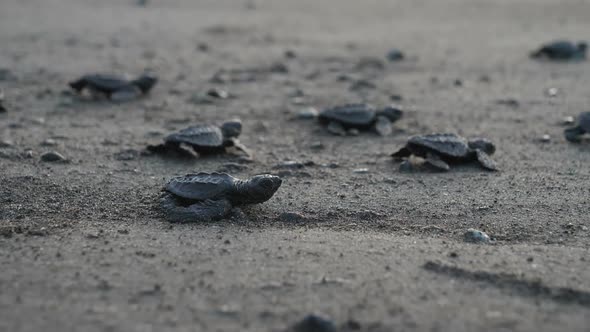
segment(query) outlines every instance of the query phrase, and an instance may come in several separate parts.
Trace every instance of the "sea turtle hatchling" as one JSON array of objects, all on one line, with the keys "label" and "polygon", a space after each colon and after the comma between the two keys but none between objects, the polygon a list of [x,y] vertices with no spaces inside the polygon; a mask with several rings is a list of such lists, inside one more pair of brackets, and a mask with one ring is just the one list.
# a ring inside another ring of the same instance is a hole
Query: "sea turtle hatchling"
[{"label": "sea turtle hatchling", "polygon": [[69,86],[80,94],[84,89],[96,94],[103,94],[113,101],[125,101],[137,98],[141,95],[149,92],[157,82],[157,77],[146,73],[133,80],[129,80],[121,76],[109,74],[88,74],[83,76],[77,80],[69,83]]},{"label": "sea turtle hatchling", "polygon": [[541,46],[539,49],[531,53],[531,58],[540,59],[546,58],[545,59],[561,61],[574,60],[582,60],[586,59],[587,43],[585,42],[574,43],[569,41],[563,40],[559,40]]},{"label": "sea turtle hatchling", "polygon": [[581,142],[581,136],[585,134],[590,133],[590,112],[581,112],[578,116],[574,127],[568,128],[564,130],[564,134],[566,139],[571,142]]},{"label": "sea turtle hatchling", "polygon": [[4,92],[1,88],[0,90],[0,113],[6,112],[8,110],[3,106],[4,96]]},{"label": "sea turtle hatchling", "polygon": [[271,198],[281,185],[282,181],[279,177],[268,174],[256,175],[247,180],[241,180],[225,173],[208,173],[202,172],[172,178],[165,186],[165,193],[161,200],[161,206],[168,220],[175,222],[184,222],[218,220],[228,215],[233,207],[238,205],[263,203]]},{"label": "sea turtle hatchling", "polygon": [[[488,139],[482,138],[473,138],[468,140],[456,134],[444,133],[433,134],[410,137],[406,145],[396,152],[391,155],[395,158],[406,158],[412,155],[424,158],[426,166],[438,171],[446,171],[450,170],[449,163],[466,163],[476,161],[485,169],[493,171],[498,171],[496,164],[489,156],[495,152],[495,146]],[[400,167],[400,169],[405,169],[411,166],[410,162],[406,160]]]},{"label": "sea turtle hatchling", "polygon": [[248,149],[239,142],[237,138],[241,133],[242,125],[240,119],[236,119],[224,122],[221,126],[205,124],[196,125],[183,129],[176,133],[171,134],[165,137],[163,144],[148,146],[148,150],[153,152],[186,151],[182,148],[187,146],[199,154],[212,154],[225,152],[227,147],[234,147],[244,152],[249,155]]},{"label": "sea turtle hatchling", "polygon": [[348,104],[334,107],[323,110],[319,115],[318,120],[323,124],[328,125],[328,130],[332,133],[340,135],[345,135],[347,130],[366,130],[373,129],[378,133],[383,136],[389,135],[392,131],[392,123],[400,119],[403,115],[403,111],[394,107],[389,106],[379,110],[370,104],[360,103],[358,104]]}]

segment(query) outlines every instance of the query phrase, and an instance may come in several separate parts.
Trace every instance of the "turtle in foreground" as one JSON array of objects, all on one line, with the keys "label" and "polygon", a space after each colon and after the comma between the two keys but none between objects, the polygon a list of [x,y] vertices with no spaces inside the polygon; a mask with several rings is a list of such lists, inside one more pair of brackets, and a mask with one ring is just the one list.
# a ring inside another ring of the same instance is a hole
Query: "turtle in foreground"
[{"label": "turtle in foreground", "polygon": [[584,112],[578,115],[576,123],[574,127],[565,129],[564,134],[566,139],[571,142],[581,142],[581,136],[587,133],[590,133],[590,112]]},{"label": "turtle in foreground", "polygon": [[546,58],[545,59],[561,61],[574,60],[582,60],[586,59],[587,43],[585,42],[573,43],[569,41],[559,40],[560,41],[555,41],[542,46],[541,48],[531,53],[531,58],[540,59]]},{"label": "turtle in foreground", "polygon": [[7,112],[7,110],[3,105],[4,97],[4,93],[2,89],[0,89],[0,113]]},{"label": "turtle in foreground", "polygon": [[[433,134],[410,137],[406,145],[396,152],[391,155],[395,158],[407,158],[413,155],[419,157],[424,158],[424,163],[427,167],[437,171],[448,171],[451,163],[467,163],[476,161],[485,169],[492,171],[498,171],[496,164],[489,156],[495,152],[495,147],[492,142],[484,138],[479,138],[467,139],[455,134],[442,133]],[[406,160],[399,168],[403,170],[412,168],[412,164]]]},{"label": "turtle in foreground", "polygon": [[235,119],[225,122],[221,126],[204,124],[192,126],[181,130],[179,132],[171,134],[164,138],[165,143],[153,146],[148,146],[149,151],[160,153],[169,151],[186,152],[185,147],[189,147],[195,152],[199,154],[213,154],[226,152],[226,148],[233,147],[244,152],[249,155],[248,149],[239,142],[237,138],[241,133],[242,125],[240,119]]},{"label": "turtle in foreground", "polygon": [[225,173],[208,173],[202,172],[172,178],[165,186],[165,193],[161,200],[161,207],[169,220],[175,222],[208,221],[221,219],[229,214],[232,207],[239,205],[263,203],[271,198],[281,185],[282,181],[279,177],[268,174],[254,176],[247,180],[241,180]]},{"label": "turtle in foreground", "polygon": [[389,106],[379,110],[369,104],[360,103],[362,104],[348,104],[325,109],[320,113],[318,118],[321,123],[327,125],[330,132],[339,135],[346,135],[347,130],[368,130],[373,129],[379,134],[383,136],[389,135],[392,131],[392,123],[400,119],[403,114],[402,110]]},{"label": "turtle in foreground", "polygon": [[114,101],[124,101],[134,99],[141,95],[146,94],[151,90],[158,80],[154,75],[148,74],[143,74],[136,79],[130,80],[117,75],[105,74],[89,74],[83,76],[77,80],[69,83],[69,86],[78,93],[82,93],[84,89],[94,94],[101,94],[105,95],[110,99]]}]

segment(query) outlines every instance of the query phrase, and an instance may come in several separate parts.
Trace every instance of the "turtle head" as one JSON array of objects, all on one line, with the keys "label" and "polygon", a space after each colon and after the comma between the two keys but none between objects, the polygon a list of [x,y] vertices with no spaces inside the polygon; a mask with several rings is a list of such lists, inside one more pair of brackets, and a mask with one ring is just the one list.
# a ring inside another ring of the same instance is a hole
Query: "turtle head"
[{"label": "turtle head", "polygon": [[280,177],[268,174],[264,174],[262,175],[257,175],[249,179],[249,180],[240,188],[244,190],[243,195],[244,199],[243,203],[251,203],[251,204],[264,202],[270,199],[282,184],[282,181]]},{"label": "turtle head", "polygon": [[139,88],[142,92],[142,93],[146,93],[150,91],[156,83],[157,83],[158,79],[155,75],[146,73],[144,74],[143,74],[139,77],[131,82],[131,83]]},{"label": "turtle head", "polygon": [[388,106],[383,109],[378,111],[377,114],[379,116],[383,116],[387,118],[392,122],[394,122],[398,120],[402,117],[403,113],[403,111],[399,109],[392,106]]},{"label": "turtle head", "polygon": [[241,120],[237,119],[233,119],[222,124],[221,129],[222,133],[225,138],[233,138],[237,137],[241,134],[242,126]]},{"label": "turtle head", "polygon": [[469,147],[473,150],[477,150],[478,149],[484,152],[489,155],[493,154],[494,153],[496,149],[494,144],[489,140],[485,138],[473,138],[468,141],[468,143]]},{"label": "turtle head", "polygon": [[578,49],[583,52],[586,52],[588,47],[587,43],[583,41],[582,41],[578,43]]}]

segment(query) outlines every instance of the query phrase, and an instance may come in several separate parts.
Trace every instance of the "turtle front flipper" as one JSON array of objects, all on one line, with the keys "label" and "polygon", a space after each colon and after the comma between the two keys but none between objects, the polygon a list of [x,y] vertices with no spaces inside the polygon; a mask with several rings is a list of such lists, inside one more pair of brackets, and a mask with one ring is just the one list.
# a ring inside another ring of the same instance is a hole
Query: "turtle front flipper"
[{"label": "turtle front flipper", "polygon": [[237,139],[232,137],[232,138],[227,139],[224,143],[224,144],[227,148],[232,147],[239,151],[243,152],[246,156],[248,158],[252,158],[253,155],[250,149],[249,149],[242,143]]},{"label": "turtle front flipper", "polygon": [[80,93],[87,85],[87,80],[84,78],[82,78],[75,81],[68,83],[69,86],[78,93]]},{"label": "turtle front flipper", "polygon": [[193,222],[219,220],[228,215],[232,207],[231,203],[227,200],[209,200],[200,201],[186,207],[179,204],[178,200],[171,194],[167,193],[163,197],[161,201],[161,207],[169,221],[176,222]]},{"label": "turtle front flipper", "polygon": [[405,146],[398,150],[398,151],[391,154],[392,157],[397,159],[406,158],[410,156],[411,156],[412,152]]},{"label": "turtle front flipper", "polygon": [[427,153],[424,163],[424,165],[435,171],[441,171],[445,172],[450,170],[450,166],[437,155],[432,153]]},{"label": "turtle front flipper", "polygon": [[124,102],[136,99],[137,98],[142,94],[141,90],[135,86],[131,85],[130,85],[126,87],[118,90],[109,95],[110,100],[117,102]]},{"label": "turtle front flipper", "polygon": [[327,127],[328,132],[329,132],[334,135],[339,136],[346,136],[347,133],[346,130],[343,125],[337,122],[333,121],[330,121]]},{"label": "turtle front flipper", "polygon": [[377,116],[377,119],[374,125],[374,128],[377,133],[381,136],[389,136],[393,131],[393,126],[391,120],[384,116]]},{"label": "turtle front flipper", "polygon": [[581,141],[581,136],[585,134],[585,130],[579,126],[575,126],[577,127],[569,128],[564,130],[564,135],[567,140],[571,142],[577,143]]},{"label": "turtle front flipper", "polygon": [[495,161],[492,160],[488,154],[483,151],[479,149],[475,149],[477,160],[482,167],[488,170],[493,171],[497,171],[499,170]]}]

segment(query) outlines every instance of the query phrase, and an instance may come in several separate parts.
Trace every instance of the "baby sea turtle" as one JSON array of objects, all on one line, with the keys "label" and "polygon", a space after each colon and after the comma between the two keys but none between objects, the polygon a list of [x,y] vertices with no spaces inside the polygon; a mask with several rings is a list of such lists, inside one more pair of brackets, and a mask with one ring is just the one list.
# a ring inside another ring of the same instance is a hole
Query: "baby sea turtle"
[{"label": "baby sea turtle", "polygon": [[249,154],[247,149],[236,138],[241,134],[242,126],[240,119],[235,119],[225,122],[220,126],[204,124],[192,126],[181,130],[179,132],[171,134],[164,138],[164,143],[159,145],[152,146],[148,146],[148,150],[153,152],[184,151],[183,147],[187,146],[199,154],[212,154],[225,152],[227,147],[234,147]]},{"label": "baby sea turtle", "polygon": [[6,112],[8,110],[3,106],[4,96],[4,92],[1,88],[0,90],[0,113]]},{"label": "baby sea turtle", "polygon": [[574,127],[565,129],[564,134],[566,139],[571,142],[581,142],[581,136],[587,133],[590,133],[590,112],[584,112],[579,114]]},{"label": "baby sea turtle", "polygon": [[69,83],[70,87],[80,94],[85,89],[93,93],[104,94],[110,99],[116,101],[124,101],[133,99],[143,94],[147,94],[157,82],[158,78],[150,74],[143,74],[136,79],[130,80],[117,75],[105,74],[89,74],[83,76],[77,80]]},{"label": "baby sea turtle", "polygon": [[[406,158],[412,155],[424,158],[426,165],[438,171],[446,171],[450,170],[449,163],[464,163],[476,161],[484,168],[493,171],[498,171],[496,164],[489,156],[495,152],[495,147],[492,142],[484,138],[475,138],[468,140],[456,134],[443,133],[425,135],[410,137],[406,145],[398,151],[391,155],[395,158]],[[408,167],[408,160],[399,167],[403,169]]]},{"label": "baby sea turtle", "polygon": [[172,178],[165,186],[165,193],[161,200],[161,207],[169,220],[176,222],[219,220],[228,215],[232,207],[239,205],[263,203],[271,198],[281,185],[282,181],[279,177],[268,174],[254,176],[247,180],[241,180],[225,173],[208,173],[202,172]]},{"label": "baby sea turtle", "polygon": [[392,131],[392,123],[400,119],[403,114],[402,110],[389,106],[382,109],[378,110],[373,106],[369,104],[360,103],[358,104],[348,104],[326,109],[321,112],[318,118],[320,123],[328,125],[328,128],[331,133],[342,135],[346,134],[346,130],[364,130],[373,129],[382,136],[389,135]]},{"label": "baby sea turtle", "polygon": [[580,42],[576,44],[569,41],[563,40],[559,40],[544,45],[539,49],[531,53],[531,57],[538,59],[545,58],[551,60],[565,61],[568,60],[582,60],[586,59],[587,43],[585,42]]}]

